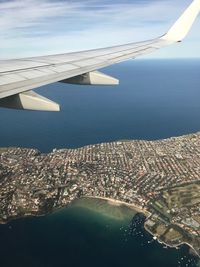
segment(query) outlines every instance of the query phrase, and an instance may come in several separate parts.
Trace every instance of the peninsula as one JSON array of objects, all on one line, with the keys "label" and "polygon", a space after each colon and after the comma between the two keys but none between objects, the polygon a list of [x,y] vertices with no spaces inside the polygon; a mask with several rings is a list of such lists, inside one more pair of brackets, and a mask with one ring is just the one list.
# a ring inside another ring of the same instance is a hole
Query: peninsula
[{"label": "peninsula", "polygon": [[154,238],[168,246],[177,247],[187,243],[200,258],[200,133],[156,141],[120,141],[87,146],[75,149],[64,149],[58,150],[54,149],[51,153],[43,154],[37,150],[21,148],[0,148],[0,223],[4,223],[20,217],[44,215],[64,206],[79,198],[102,198],[116,203],[116,205],[124,204],[146,215],[145,229],[152,234]]}]

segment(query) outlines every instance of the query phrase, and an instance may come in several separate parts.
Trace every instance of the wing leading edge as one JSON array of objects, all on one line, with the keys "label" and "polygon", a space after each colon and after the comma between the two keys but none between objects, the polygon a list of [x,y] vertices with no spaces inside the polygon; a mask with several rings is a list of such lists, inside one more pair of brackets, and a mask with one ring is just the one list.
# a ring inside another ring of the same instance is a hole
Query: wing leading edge
[{"label": "wing leading edge", "polygon": [[200,9],[200,0],[194,0],[182,15],[167,33],[159,38],[143,42],[133,43],[125,45],[111,47],[87,51],[48,56],[12,60],[0,61],[0,106],[11,108],[52,111],[59,111],[60,109],[58,104],[39,95],[31,91],[32,89],[55,82],[58,82],[88,85],[117,85],[119,81],[114,78],[96,71],[97,70],[107,66],[122,62],[126,60],[135,58],[152,52],[156,50],[180,41],[186,36],[199,13]]}]

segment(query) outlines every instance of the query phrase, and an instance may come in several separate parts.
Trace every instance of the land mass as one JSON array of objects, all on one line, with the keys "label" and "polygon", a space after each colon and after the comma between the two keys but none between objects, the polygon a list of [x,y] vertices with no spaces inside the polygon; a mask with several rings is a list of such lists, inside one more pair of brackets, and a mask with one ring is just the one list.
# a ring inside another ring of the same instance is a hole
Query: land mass
[{"label": "land mass", "polygon": [[145,229],[149,232],[160,242],[171,247],[177,247],[183,244],[188,244],[200,258],[200,179],[199,175],[200,167],[200,133],[156,141],[121,141],[87,146],[75,149],[63,149],[54,151],[45,155],[34,149],[16,148],[0,148],[0,223],[5,223],[20,217],[45,215],[70,203],[74,200],[81,198],[96,198],[105,199],[117,205],[126,205],[135,210],[142,213],[146,216]]}]

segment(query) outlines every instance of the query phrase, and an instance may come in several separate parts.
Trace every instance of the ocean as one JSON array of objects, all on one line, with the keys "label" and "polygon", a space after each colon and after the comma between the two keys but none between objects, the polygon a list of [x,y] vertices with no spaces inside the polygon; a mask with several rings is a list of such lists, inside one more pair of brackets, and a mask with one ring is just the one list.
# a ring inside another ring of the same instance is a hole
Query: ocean
[{"label": "ocean", "polygon": [[[0,147],[15,146],[38,148],[43,153],[48,152],[55,148],[74,148],[97,143],[128,139],[137,139],[156,140],[200,131],[200,60],[135,60],[110,67],[102,70],[106,73],[120,79],[120,85],[116,87],[96,87],[68,85],[59,83],[46,86],[36,91],[61,104],[62,111],[58,113],[30,112],[2,109],[0,111],[1,130],[0,135]],[[116,211],[113,216],[113,207],[108,207],[104,202],[99,210],[99,203],[89,204],[83,200],[82,202],[65,208],[45,217],[20,219],[5,225],[0,225],[0,267],[41,267],[91,267],[96,266],[107,267],[134,267],[159,266],[168,267],[195,266],[195,260],[185,246],[179,250],[171,249],[165,249],[143,230],[142,223],[136,222],[131,226],[132,215],[127,211]]]}]

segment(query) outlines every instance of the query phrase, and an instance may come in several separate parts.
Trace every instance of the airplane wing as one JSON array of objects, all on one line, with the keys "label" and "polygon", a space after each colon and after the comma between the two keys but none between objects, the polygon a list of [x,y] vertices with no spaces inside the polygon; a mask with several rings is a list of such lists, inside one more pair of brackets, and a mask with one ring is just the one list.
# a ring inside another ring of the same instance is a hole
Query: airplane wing
[{"label": "airplane wing", "polygon": [[114,78],[99,72],[97,70],[107,66],[138,57],[155,51],[156,50],[180,41],[186,36],[199,13],[200,9],[200,0],[194,0],[191,4],[177,21],[166,34],[156,39],[135,43],[131,43],[124,45],[86,51],[56,55],[29,58],[21,59],[0,61],[0,106],[10,108],[51,111],[59,111],[60,108],[58,104],[33,92],[32,89],[55,82],[89,85],[115,85],[120,82]]}]

